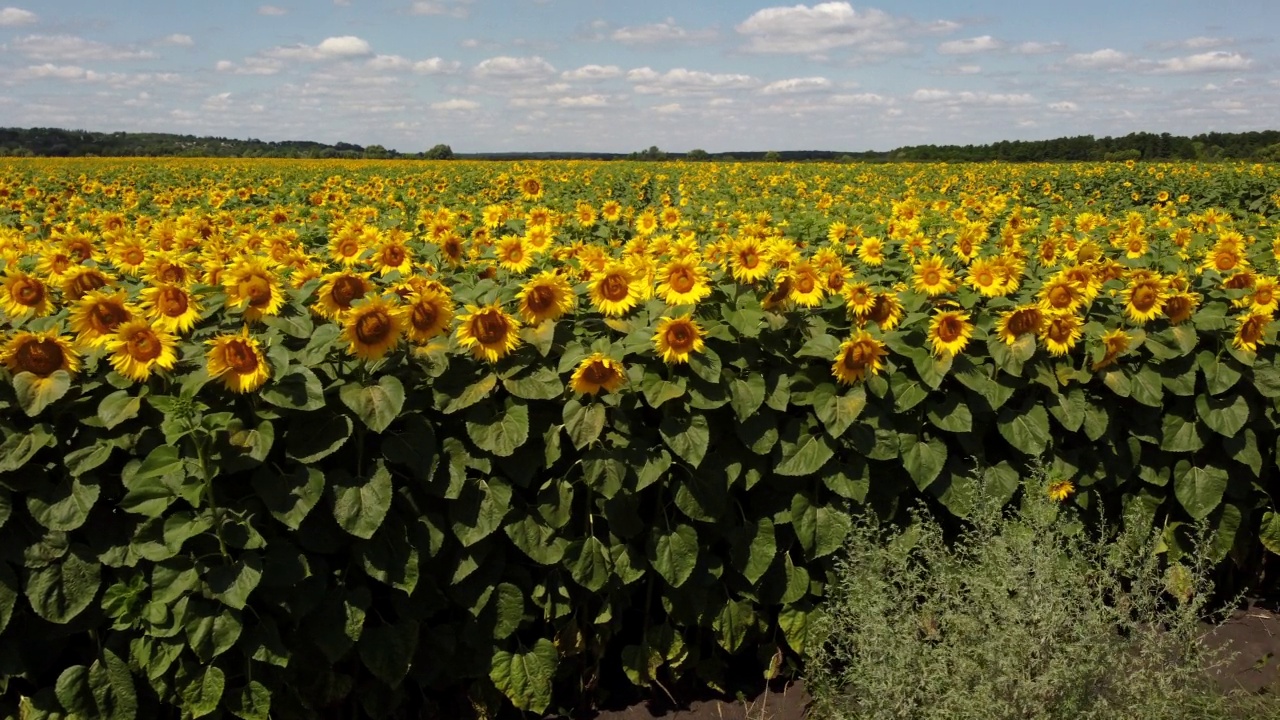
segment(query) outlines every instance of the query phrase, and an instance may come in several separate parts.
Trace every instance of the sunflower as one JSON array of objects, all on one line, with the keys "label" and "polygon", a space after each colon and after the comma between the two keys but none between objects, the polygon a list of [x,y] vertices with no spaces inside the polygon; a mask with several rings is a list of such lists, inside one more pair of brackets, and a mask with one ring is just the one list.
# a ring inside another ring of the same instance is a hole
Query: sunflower
[{"label": "sunflower", "polygon": [[466,306],[467,314],[461,315],[456,333],[459,344],[463,347],[470,350],[476,359],[496,362],[520,345],[521,341],[517,333],[521,322],[508,314],[495,302],[482,308],[471,305]]},{"label": "sunflower", "polygon": [[329,251],[330,259],[348,267],[357,264],[365,250],[363,242],[363,237],[357,226],[347,225],[333,235],[329,243]]},{"label": "sunflower", "polygon": [[933,349],[933,354],[938,357],[953,356],[962,352],[973,335],[974,327],[969,321],[970,317],[968,313],[954,310],[943,310],[937,312],[931,320],[928,333]]},{"label": "sunflower", "polygon": [[876,296],[871,307],[862,320],[866,321],[875,322],[882,331],[887,332],[893,330],[901,321],[905,314],[905,310],[895,292],[880,292]]},{"label": "sunflower", "polygon": [[529,268],[533,261],[534,255],[527,246],[526,241],[520,236],[510,235],[500,239],[494,247],[499,264],[502,268],[515,273],[523,273]]},{"label": "sunflower", "polygon": [[885,366],[884,359],[888,354],[885,344],[864,330],[859,330],[841,345],[832,365],[832,373],[842,384],[849,385],[864,378],[869,374],[873,375],[879,373]]},{"label": "sunflower", "polygon": [[21,271],[8,271],[5,276],[3,283],[0,287],[0,306],[10,317],[17,318],[30,314],[36,317],[42,317],[52,313],[53,305],[49,291],[43,282],[32,275]]},{"label": "sunflower", "polygon": [[622,364],[602,353],[597,352],[582,360],[572,375],[570,381],[570,387],[575,393],[590,395],[594,395],[603,390],[610,393],[617,391],[625,381],[625,372]]},{"label": "sunflower", "polygon": [[1046,492],[1051,501],[1061,503],[1071,496],[1075,491],[1075,486],[1070,480],[1066,479],[1052,481],[1047,487]]},{"label": "sunflower", "polygon": [[616,222],[621,218],[623,210],[622,206],[617,200],[607,200],[601,207],[600,215],[605,220],[609,222]]},{"label": "sunflower", "polygon": [[1272,320],[1271,315],[1251,311],[1239,316],[1237,323],[1237,329],[1232,341],[1232,346],[1238,349],[1252,352],[1256,352],[1258,346],[1264,344],[1263,337]]},{"label": "sunflower", "polygon": [[766,310],[774,312],[781,312],[787,309],[791,301],[794,288],[791,278],[788,273],[784,272],[778,275],[775,281],[773,289],[768,293],[762,301],[762,307]]},{"label": "sunflower", "polygon": [[1040,306],[1047,311],[1074,312],[1083,304],[1085,298],[1080,284],[1060,272],[1044,283],[1038,295]]},{"label": "sunflower", "polygon": [[871,287],[869,283],[863,282],[858,282],[845,285],[841,293],[846,302],[846,308],[849,314],[859,319],[865,318],[875,305],[877,294]]},{"label": "sunflower", "polygon": [[258,340],[250,336],[246,326],[239,335],[227,334],[217,336],[206,342],[210,347],[206,354],[208,375],[212,378],[220,380],[227,389],[235,393],[246,393],[255,391],[265,383],[270,374],[265,355]]},{"label": "sunflower", "polygon": [[652,234],[658,229],[659,221],[657,215],[650,209],[646,209],[635,217],[634,223],[636,232],[644,237]]},{"label": "sunflower", "polygon": [[390,235],[376,248],[371,262],[381,277],[393,272],[398,272],[403,276],[412,272],[413,258],[412,253],[400,235]]},{"label": "sunflower", "polygon": [[710,295],[711,289],[707,281],[705,270],[696,258],[688,257],[682,259],[672,260],[660,267],[657,272],[657,293],[670,305],[695,304]]},{"label": "sunflower", "polygon": [[1155,278],[1147,278],[1130,282],[1123,292],[1126,316],[1134,323],[1142,324],[1159,316],[1166,300],[1166,284],[1163,280]]},{"label": "sunflower", "polygon": [[1024,304],[1003,313],[997,318],[996,329],[998,337],[1009,345],[1014,345],[1021,336],[1029,334],[1038,334],[1044,326],[1044,312],[1039,306],[1032,304]]},{"label": "sunflower", "polygon": [[1095,372],[1114,364],[1119,356],[1126,352],[1129,348],[1133,339],[1124,329],[1113,329],[1103,334],[1100,339],[1104,353],[1103,357],[1092,363],[1091,369]]},{"label": "sunflower", "polygon": [[532,202],[542,198],[544,191],[542,182],[536,177],[529,176],[521,179],[518,183],[518,188],[524,200]]},{"label": "sunflower", "polygon": [[989,259],[976,259],[971,262],[965,282],[985,297],[995,297],[1005,294],[1005,289],[999,267]]},{"label": "sunflower", "polygon": [[1163,312],[1171,324],[1179,324],[1189,319],[1199,304],[1199,296],[1194,293],[1185,291],[1172,293],[1166,300],[1163,307]]},{"label": "sunflower", "polygon": [[362,298],[375,288],[370,280],[371,272],[362,273],[349,270],[343,270],[323,275],[321,284],[316,293],[315,300],[312,305],[312,310],[322,317],[332,320],[341,319],[351,308],[354,301]]},{"label": "sunflower", "polygon": [[821,304],[826,290],[823,277],[815,267],[807,261],[802,261],[787,269],[784,273],[791,284],[790,298],[800,306],[809,307],[814,307]]},{"label": "sunflower", "polygon": [[113,368],[122,375],[138,382],[145,382],[156,368],[171,370],[177,362],[176,346],[177,338],[169,332],[155,328],[145,318],[137,318],[120,324],[113,335],[106,343],[106,350],[110,353],[109,360]]},{"label": "sunflower", "polygon": [[653,340],[657,350],[665,362],[669,364],[687,363],[691,353],[705,351],[704,331],[691,317],[690,313],[677,318],[664,317],[659,320]]},{"label": "sunflower", "polygon": [[464,239],[459,235],[455,233],[450,233],[440,240],[438,246],[441,255],[448,264],[454,267],[462,266],[467,254],[467,248]]},{"label": "sunflower", "polygon": [[53,330],[38,332],[20,331],[0,347],[0,362],[14,374],[25,372],[30,373],[40,379],[48,378],[55,372],[61,370],[73,375],[80,370],[80,358],[70,343]]},{"label": "sunflower", "polygon": [[257,321],[263,317],[276,315],[284,304],[285,298],[278,277],[259,260],[248,260],[238,264],[226,272],[227,277],[223,281],[229,307],[244,307],[243,315],[246,320]]},{"label": "sunflower", "polygon": [[565,277],[552,271],[545,271],[526,282],[517,295],[520,316],[531,325],[538,325],[547,320],[555,320],[572,311],[576,306],[577,298],[573,288]]},{"label": "sunflower", "polygon": [[926,294],[931,297],[953,292],[957,289],[953,271],[946,265],[942,256],[933,255],[913,266],[912,286],[918,291]]},{"label": "sunflower", "polygon": [[348,343],[348,352],[356,357],[368,360],[376,360],[381,358],[398,343],[405,328],[403,309],[380,297],[376,296],[362,302],[354,304],[343,320],[342,339]]},{"label": "sunflower", "polygon": [[423,344],[447,331],[452,321],[454,313],[454,304],[448,293],[431,288],[424,288],[419,291],[411,293],[408,298],[408,303],[405,307],[406,326],[405,331],[410,342],[417,344]]},{"label": "sunflower", "polygon": [[883,264],[884,260],[884,253],[883,240],[873,237],[871,238],[866,238],[860,245],[857,252],[858,258],[863,264],[873,267],[877,267]]},{"label": "sunflower", "polygon": [[191,296],[190,292],[179,284],[164,283],[141,290],[142,306],[150,320],[158,327],[169,332],[182,335],[191,330],[199,320],[203,309]]},{"label": "sunflower", "polygon": [[623,263],[611,262],[590,282],[590,295],[593,305],[604,315],[610,317],[619,317],[631,310],[639,302],[640,292],[631,268]]},{"label": "sunflower", "polygon": [[770,262],[765,259],[760,242],[753,238],[744,238],[733,245],[728,255],[728,261],[731,273],[735,281],[749,284],[757,282],[767,276],[771,268]]},{"label": "sunflower", "polygon": [[1066,355],[1077,343],[1082,335],[1082,321],[1075,313],[1054,312],[1048,314],[1041,328],[1040,335],[1052,355],[1059,356]]},{"label": "sunflower", "polygon": [[1274,315],[1280,300],[1280,284],[1275,277],[1261,276],[1255,282],[1252,293],[1247,297],[1249,305],[1252,311]]},{"label": "sunflower", "polygon": [[121,324],[134,319],[136,311],[128,302],[127,292],[122,290],[111,293],[101,290],[94,290],[81,297],[71,309],[69,318],[71,330],[77,333],[76,344],[85,348],[95,348],[105,345],[112,337]]}]

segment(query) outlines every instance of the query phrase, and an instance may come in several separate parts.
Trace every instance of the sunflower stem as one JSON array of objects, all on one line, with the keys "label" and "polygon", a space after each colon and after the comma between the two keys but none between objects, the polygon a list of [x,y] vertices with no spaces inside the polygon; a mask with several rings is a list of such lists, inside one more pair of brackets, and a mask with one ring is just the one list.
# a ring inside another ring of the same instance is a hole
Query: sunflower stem
[{"label": "sunflower stem", "polygon": [[223,534],[221,512],[216,502],[212,482],[216,474],[211,474],[208,463],[206,444],[207,434],[198,431],[192,434],[204,487],[204,494],[214,519],[214,530],[218,541],[220,553],[224,558],[229,557],[226,542]]}]

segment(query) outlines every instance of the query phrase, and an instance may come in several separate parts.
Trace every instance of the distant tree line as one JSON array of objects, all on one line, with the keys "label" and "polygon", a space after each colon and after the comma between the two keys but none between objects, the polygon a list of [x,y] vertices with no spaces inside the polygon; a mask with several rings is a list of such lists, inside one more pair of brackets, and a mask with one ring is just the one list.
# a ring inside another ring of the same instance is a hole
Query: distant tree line
[{"label": "distant tree line", "polygon": [[890,162],[913,161],[946,162],[1017,162],[1159,160],[1237,160],[1280,161],[1280,131],[1232,133],[1206,133],[1189,137],[1141,132],[1113,138],[1088,135],[1037,141],[1004,141],[980,145],[914,145],[886,151],[853,152],[824,150],[728,152],[712,153],[697,148],[684,153],[662,151],[655,145],[645,150],[629,153],[559,152],[454,153],[448,144],[438,144],[424,152],[404,153],[377,145],[362,146],[343,142],[328,144],[310,141],[266,141],[156,133],[97,132],[48,128],[0,128],[0,156],[208,157],[239,158],[269,157],[311,159],[443,159],[510,160],[567,159],[660,161],[667,160],[777,162]]}]

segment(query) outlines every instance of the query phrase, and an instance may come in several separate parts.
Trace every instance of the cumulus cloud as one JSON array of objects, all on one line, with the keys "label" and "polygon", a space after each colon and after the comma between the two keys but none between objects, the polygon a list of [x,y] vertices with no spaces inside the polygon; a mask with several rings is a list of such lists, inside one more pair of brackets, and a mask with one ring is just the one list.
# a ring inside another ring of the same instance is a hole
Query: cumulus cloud
[{"label": "cumulus cloud", "polygon": [[433,57],[427,59],[415,62],[412,67],[414,73],[425,75],[430,75],[449,74],[457,72],[460,68],[461,64],[457,61],[447,61],[439,57]]},{"label": "cumulus cloud", "polygon": [[589,64],[576,69],[561,73],[561,79],[573,81],[599,81],[618,77],[622,75],[621,69],[615,65],[604,66],[593,64]]},{"label": "cumulus cloud", "polygon": [[472,71],[477,78],[486,79],[509,80],[517,80],[547,77],[555,73],[555,68],[548,62],[540,56],[521,57],[503,56],[499,56],[480,61]]},{"label": "cumulus cloud", "polygon": [[895,50],[902,45],[896,34],[910,26],[909,21],[892,16],[878,9],[856,10],[846,1],[820,3],[811,7],[804,5],[765,8],[757,11],[736,27],[736,31],[748,39],[745,51],[759,53],[815,54],[839,48],[852,47]]},{"label": "cumulus cloud", "polygon": [[1004,48],[1004,43],[988,35],[943,42],[938,47],[938,53],[943,54],[971,54],[998,50]]},{"label": "cumulus cloud", "polygon": [[0,10],[0,27],[8,27],[35,24],[38,20],[38,16],[34,13],[27,10],[15,7],[6,7]]},{"label": "cumulus cloud", "polygon": [[1174,58],[1157,62],[1154,72],[1165,73],[1190,73],[1233,71],[1247,70],[1254,62],[1238,53],[1219,51],[1214,51],[1178,58]]},{"label": "cumulus cloud", "polygon": [[718,36],[714,30],[688,30],[677,25],[672,17],[660,23],[618,28],[609,35],[612,40],[629,45],[647,45],[667,43],[693,43],[713,40]]},{"label": "cumulus cloud", "polygon": [[357,58],[373,54],[371,47],[367,41],[355,36],[339,36],[326,38],[316,46],[312,46],[303,44],[273,48],[264,52],[263,57],[270,58],[292,60],[316,61]]},{"label": "cumulus cloud", "polygon": [[1046,42],[1028,41],[1020,43],[1012,48],[1012,52],[1017,54],[1032,55],[1036,55],[1056,53],[1065,50],[1065,44],[1060,42]]},{"label": "cumulus cloud", "polygon": [[881,106],[893,104],[893,99],[874,93],[858,93],[856,94],[840,94],[831,96],[830,101],[839,105],[868,106]]},{"label": "cumulus cloud", "polygon": [[469,13],[469,6],[472,0],[418,0],[410,6],[409,12],[414,15],[437,16],[447,16],[457,18],[465,18]]},{"label": "cumulus cloud", "polygon": [[127,46],[116,46],[71,35],[40,35],[36,34],[17,38],[11,42],[10,47],[25,56],[35,60],[56,62],[61,61],[113,61],[154,58],[154,53]]},{"label": "cumulus cloud", "polygon": [[286,15],[288,11],[284,8],[273,5],[262,5],[257,8],[257,14],[264,16],[281,16]]},{"label": "cumulus cloud", "polygon": [[471,100],[454,98],[445,101],[435,102],[430,105],[430,109],[441,111],[463,111],[461,112],[474,111],[480,107],[479,103]]},{"label": "cumulus cloud", "polygon": [[171,34],[159,40],[157,44],[171,46],[189,47],[194,45],[194,40],[190,35],[182,34]]},{"label": "cumulus cloud", "polygon": [[255,57],[249,57],[239,64],[226,60],[221,60],[216,63],[215,68],[218,72],[230,73],[240,75],[265,76],[278,74],[283,68],[283,63],[275,59]]},{"label": "cumulus cloud", "polygon": [[1031,105],[1035,103],[1035,98],[1029,94],[1015,94],[976,92],[967,91],[957,92],[941,89],[923,88],[915,91],[911,96],[912,100],[922,103],[942,103],[950,105],[966,105],[1011,107]]},{"label": "cumulus cloud", "polygon": [[1067,113],[1075,112],[1079,110],[1079,107],[1077,103],[1069,101],[1061,101],[1048,104],[1048,108],[1056,112]]},{"label": "cumulus cloud", "polygon": [[760,93],[764,95],[788,94],[819,91],[829,89],[832,85],[831,81],[823,77],[805,77],[786,79],[772,82],[761,88]]},{"label": "cumulus cloud", "polygon": [[556,105],[560,107],[571,108],[602,108],[610,106],[609,98],[601,94],[591,94],[574,97],[564,97],[560,98],[556,101]]},{"label": "cumulus cloud", "polygon": [[1067,58],[1066,63],[1073,67],[1085,69],[1118,69],[1131,63],[1130,57],[1126,54],[1110,47],[1092,52],[1074,54]]},{"label": "cumulus cloud", "polygon": [[740,74],[722,74],[676,68],[660,74],[647,66],[631,70],[627,74],[627,80],[635,83],[634,90],[640,94],[669,95],[680,95],[717,92],[722,90],[750,88],[758,84],[758,80],[750,75]]}]

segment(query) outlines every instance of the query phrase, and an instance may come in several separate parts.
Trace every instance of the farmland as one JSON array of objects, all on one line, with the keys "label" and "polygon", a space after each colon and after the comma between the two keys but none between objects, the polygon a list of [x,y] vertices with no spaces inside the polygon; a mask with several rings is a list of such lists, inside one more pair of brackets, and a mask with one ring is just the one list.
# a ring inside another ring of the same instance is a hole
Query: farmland
[{"label": "farmland", "polygon": [[802,662],[833,558],[862,508],[892,521],[919,497],[957,518],[970,514],[979,482],[1012,500],[1029,468],[1041,467],[1050,481],[1041,491],[1089,516],[1162,529],[1168,560],[1177,563],[1197,522],[1216,530],[1212,559],[1251,571],[1280,546],[1276,485],[1280,392],[1274,316],[1280,303],[1280,169],[1256,164],[851,164],[342,162],[18,160],[0,166],[0,693],[47,712],[174,705],[191,714],[297,717],[354,702],[370,715],[417,707],[426,689],[447,689],[477,704],[542,712],[592,690],[611,673],[644,688],[691,680],[721,688],[730,659],[776,677]]}]

